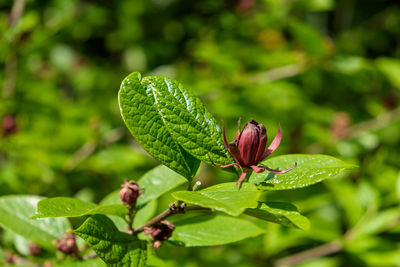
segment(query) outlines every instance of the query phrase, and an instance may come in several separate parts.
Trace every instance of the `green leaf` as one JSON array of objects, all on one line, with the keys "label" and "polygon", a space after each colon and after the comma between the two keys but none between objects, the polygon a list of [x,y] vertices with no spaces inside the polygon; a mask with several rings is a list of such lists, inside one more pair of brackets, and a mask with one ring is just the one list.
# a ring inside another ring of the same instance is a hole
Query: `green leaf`
[{"label": "green leaf", "polygon": [[37,203],[44,198],[37,196],[17,195],[15,196],[6,196],[0,198],[0,226],[10,230],[24,237],[49,250],[56,250],[52,243],[53,240],[58,239],[63,235],[70,226],[68,220],[64,218],[50,218],[39,220],[33,220],[27,219],[35,213]]},{"label": "green leaf", "polygon": [[274,169],[285,169],[297,163],[297,167],[294,169],[284,174],[275,174],[267,171],[263,173],[252,173],[249,179],[249,182],[255,184],[260,188],[266,190],[279,190],[299,188],[305,187],[319,182],[327,178],[335,176],[346,170],[348,170],[358,167],[333,157],[324,155],[314,155],[292,154],[290,155],[284,155],[268,159],[262,162],[262,165],[264,165]]},{"label": "green leaf", "polygon": [[139,227],[143,225],[152,218],[155,214],[157,210],[157,200],[153,200],[150,202],[145,206],[142,209],[138,210],[135,216],[133,226],[135,228]]},{"label": "green leaf", "polygon": [[173,233],[171,240],[174,243],[188,247],[199,246],[210,246],[226,244],[239,241],[246,238],[253,237],[264,233],[263,229],[249,221],[243,219],[217,214],[215,215],[202,215],[181,220],[174,223],[176,227]]},{"label": "green leaf", "polygon": [[249,183],[243,183],[241,187],[235,185],[235,183],[223,183],[198,191],[179,191],[172,193],[172,196],[178,200],[208,208],[224,212],[234,216],[240,215],[246,208],[255,206],[260,195],[261,191],[257,190],[256,186]]},{"label": "green leaf", "polygon": [[[182,176],[162,165],[156,167],[144,174],[138,182],[140,188],[144,189],[144,193],[140,195],[137,201],[137,209],[140,209],[152,200],[156,199],[165,193],[187,182],[187,180]],[[118,189],[105,197],[101,202],[101,204],[116,204],[121,203]]]},{"label": "green leaf", "polygon": [[245,214],[261,219],[286,226],[298,228],[304,230],[309,230],[310,223],[308,219],[300,214],[295,206],[290,203],[280,202],[259,202],[256,208],[250,208],[245,211]]},{"label": "green leaf", "polygon": [[400,59],[382,57],[376,60],[376,63],[378,68],[382,73],[391,83],[394,87],[400,88]]},{"label": "green leaf", "polygon": [[165,193],[187,182],[185,178],[175,172],[172,171],[164,166],[161,165],[147,172],[138,182],[140,188],[144,188],[144,193],[138,198],[137,205],[139,209],[145,205],[150,201],[156,199]]},{"label": "green leaf", "polygon": [[39,201],[37,208],[37,214],[31,218],[35,219],[39,218],[56,217],[78,217],[88,215],[100,214],[109,215],[113,215],[125,218],[128,211],[124,205],[120,204],[97,205],[93,203],[73,198],[65,197],[56,197]]},{"label": "green leaf", "polygon": [[183,149],[176,140],[174,140],[157,107],[152,88],[148,87],[141,78],[139,73],[135,72],[128,75],[123,81],[119,93],[119,104],[122,117],[126,125],[132,134],[148,153],[158,160],[163,164],[187,178],[190,179],[195,175],[199,165],[199,161],[194,158]]},{"label": "green leaf", "polygon": [[322,34],[312,27],[296,19],[293,18],[289,20],[289,29],[291,33],[297,40],[308,55],[321,57],[327,54],[327,47],[325,43],[324,37]]},{"label": "green leaf", "polygon": [[84,222],[78,229],[74,230],[74,233],[83,238],[102,260],[111,266],[146,266],[147,255],[146,246],[146,242],[138,240],[138,239],[126,233],[120,232],[118,230],[110,219],[103,215],[93,215]]},{"label": "green leaf", "polygon": [[151,91],[155,101],[158,111],[161,116],[171,135],[183,148],[195,157],[200,160],[211,164],[207,152],[215,163],[225,165],[234,162],[223,143],[221,130],[218,125],[215,119],[206,109],[200,99],[196,97],[189,91],[176,81],[165,77],[155,76],[144,77],[142,82],[147,88],[148,92]]}]

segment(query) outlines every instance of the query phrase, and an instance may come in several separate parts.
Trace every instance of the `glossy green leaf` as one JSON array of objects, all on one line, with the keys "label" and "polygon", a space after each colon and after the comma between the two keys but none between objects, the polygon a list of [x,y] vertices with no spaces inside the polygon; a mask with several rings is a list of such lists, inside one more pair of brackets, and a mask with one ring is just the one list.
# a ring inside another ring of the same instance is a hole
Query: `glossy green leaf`
[{"label": "glossy green leaf", "polygon": [[204,207],[210,208],[214,210],[222,211],[231,215],[236,216],[240,215],[246,208],[255,206],[260,195],[261,191],[258,190],[257,187],[249,183],[243,183],[241,187],[235,185],[235,183],[224,183],[212,186],[199,191],[179,191],[172,193],[172,196],[178,200],[180,200],[190,204],[198,205]]},{"label": "glossy green leaf", "polygon": [[197,158],[205,162],[211,164],[207,152],[215,163],[222,165],[234,162],[223,143],[221,130],[218,125],[215,119],[206,109],[200,99],[196,97],[189,91],[176,81],[165,77],[155,76],[144,77],[142,82],[147,88],[147,90],[152,92],[158,111],[167,127],[171,135],[184,149]]},{"label": "glossy green leaf", "polygon": [[174,223],[176,226],[171,239],[174,243],[188,247],[201,246],[210,246],[226,244],[239,241],[247,238],[256,236],[264,233],[263,229],[247,220],[239,218],[231,217],[219,214],[214,215],[202,215],[181,220]]},{"label": "glossy green leaf", "polygon": [[103,215],[93,215],[84,222],[78,229],[74,230],[74,233],[83,238],[102,260],[111,266],[146,266],[147,255],[146,242],[140,240],[126,233],[120,232],[109,218]]},{"label": "glossy green leaf", "polygon": [[128,211],[124,205],[120,204],[115,204],[97,205],[93,203],[73,198],[65,197],[56,197],[39,201],[37,208],[37,214],[31,218],[38,219],[36,218],[59,217],[78,217],[88,215],[100,214],[109,215],[113,215],[118,216],[124,218]]},{"label": "glossy green leaf", "polygon": [[187,178],[190,179],[195,175],[199,165],[199,161],[186,152],[172,136],[161,115],[156,103],[153,90],[143,81],[139,73],[135,72],[128,75],[123,81],[119,93],[119,104],[122,117],[126,125],[134,137],[143,147],[151,155],[163,164]]},{"label": "glossy green leaf", "polygon": [[285,226],[294,227],[304,230],[308,230],[310,226],[310,223],[308,219],[299,213],[296,207],[290,203],[280,202],[259,202],[256,208],[250,208],[245,211],[245,214],[261,219],[275,223],[280,224]]},{"label": "glossy green leaf", "polygon": [[[144,206],[150,201],[156,199],[165,193],[187,182],[187,180],[182,176],[162,165],[156,167],[144,174],[138,182],[140,188],[144,189],[144,191],[139,197],[137,201],[137,208],[140,209]],[[118,189],[105,197],[101,202],[102,205],[107,204],[116,204],[121,203]]]},{"label": "glossy green leaf", "polygon": [[165,193],[187,182],[185,178],[175,172],[172,171],[164,166],[161,165],[147,172],[138,182],[140,188],[144,188],[144,194],[140,195],[137,202],[137,206],[139,209],[145,205],[150,201],[156,199]]},{"label": "glossy green leaf", "polygon": [[275,174],[267,171],[263,173],[252,173],[249,179],[249,182],[255,184],[260,188],[266,190],[279,190],[299,188],[305,187],[319,182],[327,178],[335,176],[346,170],[348,170],[358,167],[333,157],[324,155],[315,155],[293,154],[275,157],[268,159],[262,162],[262,165],[264,165],[274,169],[285,169],[297,163],[297,167],[294,169],[284,174]]},{"label": "glossy green leaf", "polygon": [[19,196],[6,196],[0,198],[0,226],[10,230],[22,236],[27,239],[32,241],[50,250],[54,250],[55,248],[52,244],[53,240],[58,239],[63,235],[70,226],[68,220],[64,218],[50,218],[38,220],[32,220],[28,218],[35,214],[36,205],[43,197],[35,196],[17,195]]},{"label": "glossy green leaf", "polygon": [[142,209],[138,210],[135,216],[133,226],[135,228],[139,227],[146,223],[148,221],[155,216],[155,214],[157,211],[157,200],[152,200],[145,206]]}]

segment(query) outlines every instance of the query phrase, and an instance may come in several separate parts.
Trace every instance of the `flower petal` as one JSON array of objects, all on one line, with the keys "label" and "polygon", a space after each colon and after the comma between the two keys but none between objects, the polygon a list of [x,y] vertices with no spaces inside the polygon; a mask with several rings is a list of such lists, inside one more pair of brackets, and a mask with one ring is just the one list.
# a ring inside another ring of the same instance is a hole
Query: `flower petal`
[{"label": "flower petal", "polygon": [[238,131],[235,137],[235,140],[239,140],[241,133],[241,118],[239,118],[238,123]]},{"label": "flower petal", "polygon": [[258,126],[259,130],[259,144],[257,152],[255,158],[255,164],[257,164],[261,161],[263,153],[264,153],[266,146],[268,138],[267,139],[266,129],[264,125],[263,124],[259,124]]},{"label": "flower petal", "polygon": [[238,185],[245,179],[248,172],[248,171],[247,169],[243,169],[242,173],[241,173],[240,177],[237,181],[235,185],[236,186]]},{"label": "flower petal", "polygon": [[234,166],[239,166],[239,164],[235,162],[235,163],[228,164],[223,166],[219,166],[214,163],[209,154],[210,153],[207,153],[208,157],[212,164],[214,166],[218,168],[226,168]]},{"label": "flower petal", "polygon": [[266,166],[258,166],[265,169],[273,173],[279,174],[283,174],[288,172],[297,167],[297,163],[296,162],[293,166],[287,169],[283,170],[277,170],[269,168]]},{"label": "flower petal", "polygon": [[263,154],[260,160],[261,161],[265,159],[268,156],[275,151],[280,144],[282,136],[280,125],[278,125],[278,131],[275,137],[268,148]]},{"label": "flower petal", "polygon": [[249,167],[253,170],[253,171],[257,173],[261,173],[265,171],[266,169],[261,166],[260,167],[255,165],[253,165]]},{"label": "flower petal", "polygon": [[241,167],[244,166],[243,160],[241,156],[240,152],[238,148],[238,140],[234,140],[234,141],[228,144],[230,150],[229,150],[231,154],[234,159]]}]

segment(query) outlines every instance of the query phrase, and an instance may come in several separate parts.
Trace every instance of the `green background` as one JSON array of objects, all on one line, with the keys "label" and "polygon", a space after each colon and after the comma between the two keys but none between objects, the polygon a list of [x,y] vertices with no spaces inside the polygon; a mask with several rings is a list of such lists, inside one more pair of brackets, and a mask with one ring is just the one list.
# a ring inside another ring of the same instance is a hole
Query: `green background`
[{"label": "green background", "polygon": [[[119,114],[117,94],[121,82],[130,72],[139,71],[144,75],[162,75],[176,79],[201,99],[220,124],[226,123],[228,140],[232,140],[236,131],[238,117],[244,123],[252,119],[265,124],[271,141],[281,123],[283,135],[281,146],[272,156],[292,153],[329,154],[361,167],[350,174],[303,189],[266,193],[267,201],[291,201],[312,223],[308,232],[267,223],[261,226],[268,229],[267,234],[230,245],[205,248],[182,248],[167,244],[159,250],[158,256],[171,266],[259,266],[280,265],[279,259],[344,238],[346,245],[338,252],[304,262],[301,266],[398,266],[400,259],[400,229],[398,225],[400,193],[400,106],[400,6],[396,0],[297,0],[289,1],[267,0],[186,1],[182,0],[120,1],[35,0],[18,1],[0,0],[0,120],[10,115],[15,119],[18,131],[7,135],[3,125],[0,141],[0,194],[36,194],[46,196],[73,196],[85,200],[99,201],[112,190],[118,189],[124,178],[139,179],[143,173],[158,164],[132,139]],[[201,179],[204,187],[220,182],[235,181],[237,176],[203,164],[195,179]],[[10,17],[13,3],[24,3],[24,10],[19,18],[17,7]],[[158,209],[162,211],[173,198],[166,196],[159,201]],[[2,237],[2,248],[15,250],[13,243]]]}]

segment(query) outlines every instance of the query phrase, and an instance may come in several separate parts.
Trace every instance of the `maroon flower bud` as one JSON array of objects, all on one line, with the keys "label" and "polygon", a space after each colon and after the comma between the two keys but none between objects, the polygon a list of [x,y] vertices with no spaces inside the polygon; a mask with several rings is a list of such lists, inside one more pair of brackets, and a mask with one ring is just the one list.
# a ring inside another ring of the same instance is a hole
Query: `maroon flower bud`
[{"label": "maroon flower bud", "polygon": [[[267,140],[266,129],[263,124],[259,124],[253,120],[248,123],[245,126],[239,137],[238,144],[238,150],[240,154],[241,159],[243,160],[244,166],[249,166],[258,164],[261,158],[266,146]],[[257,152],[260,151],[260,153]]]},{"label": "maroon flower bud", "polygon": [[2,123],[2,133],[4,137],[11,135],[17,132],[18,131],[16,121],[14,116],[12,115],[8,115],[4,117]]},{"label": "maroon flower bud", "polygon": [[34,256],[38,256],[42,251],[42,248],[36,244],[34,243],[30,243],[28,247],[29,249],[30,254]]},{"label": "maroon flower bud", "polygon": [[77,248],[75,234],[71,233],[65,233],[62,238],[58,241],[57,245],[57,249],[62,252],[69,255],[73,255],[77,252]]},{"label": "maroon flower bud", "polygon": [[152,226],[152,228],[146,228],[144,232],[147,235],[151,235],[152,239],[154,240],[153,245],[153,249],[155,250],[159,248],[163,242],[167,240],[171,237],[173,232],[175,228],[175,225],[174,225],[168,221],[162,221]]},{"label": "maroon flower bud", "polygon": [[210,157],[211,164],[219,168],[227,168],[233,166],[237,166],[242,169],[242,173],[236,184],[237,185],[243,181],[250,170],[260,173],[266,170],[278,174],[282,174],[291,170],[297,166],[297,164],[285,170],[277,170],[271,169],[266,166],[257,166],[258,164],[273,152],[274,152],[279,145],[281,140],[281,130],[279,125],[278,132],[268,149],[266,149],[267,141],[266,127],[262,124],[258,124],[256,121],[252,120],[244,126],[243,130],[241,132],[240,119],[238,124],[239,128],[234,141],[228,144],[225,133],[225,129],[223,129],[223,138],[225,146],[232,156],[235,162],[224,166],[217,166]]},{"label": "maroon flower bud", "polygon": [[124,184],[121,185],[120,196],[122,202],[129,205],[133,206],[135,205],[140,193],[139,190],[139,186],[135,181],[131,180],[130,181],[126,180],[125,180]]}]

